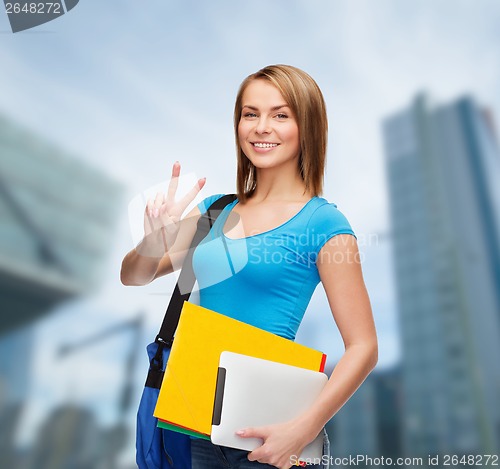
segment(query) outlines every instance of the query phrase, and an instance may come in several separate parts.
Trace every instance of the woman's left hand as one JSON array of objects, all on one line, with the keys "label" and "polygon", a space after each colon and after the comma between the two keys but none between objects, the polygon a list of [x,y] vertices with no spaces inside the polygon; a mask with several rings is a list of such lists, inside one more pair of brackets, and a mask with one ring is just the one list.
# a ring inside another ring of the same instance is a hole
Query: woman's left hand
[{"label": "woman's left hand", "polygon": [[307,436],[298,427],[297,423],[292,421],[284,423],[243,429],[235,433],[240,437],[247,438],[253,437],[262,439],[264,444],[248,454],[248,460],[272,465],[280,469],[288,469],[297,463],[298,459],[304,447],[314,439]]}]

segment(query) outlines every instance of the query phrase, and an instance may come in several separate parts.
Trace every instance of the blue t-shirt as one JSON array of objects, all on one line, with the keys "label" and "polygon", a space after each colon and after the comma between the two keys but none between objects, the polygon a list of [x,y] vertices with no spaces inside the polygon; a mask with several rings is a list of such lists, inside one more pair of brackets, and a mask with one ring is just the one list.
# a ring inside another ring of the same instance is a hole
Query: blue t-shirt
[{"label": "blue t-shirt", "polygon": [[[207,308],[294,341],[297,331],[313,293],[320,280],[316,262],[320,250],[329,239],[338,234],[354,234],[348,221],[335,205],[320,197],[313,197],[298,213],[282,225],[260,234],[240,239],[230,239],[222,233],[224,225],[237,200],[227,205],[214,224],[211,230],[196,249],[193,258],[193,266],[200,290],[200,305]],[[223,195],[219,194],[204,199],[197,207],[204,213],[211,204]]]}]

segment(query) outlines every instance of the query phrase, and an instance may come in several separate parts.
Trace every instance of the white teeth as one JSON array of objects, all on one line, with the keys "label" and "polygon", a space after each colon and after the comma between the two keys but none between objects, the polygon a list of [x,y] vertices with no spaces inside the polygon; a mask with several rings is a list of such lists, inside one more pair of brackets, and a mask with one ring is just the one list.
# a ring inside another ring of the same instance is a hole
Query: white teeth
[{"label": "white teeth", "polygon": [[253,143],[254,146],[260,148],[270,148],[275,147],[279,144],[273,143]]}]

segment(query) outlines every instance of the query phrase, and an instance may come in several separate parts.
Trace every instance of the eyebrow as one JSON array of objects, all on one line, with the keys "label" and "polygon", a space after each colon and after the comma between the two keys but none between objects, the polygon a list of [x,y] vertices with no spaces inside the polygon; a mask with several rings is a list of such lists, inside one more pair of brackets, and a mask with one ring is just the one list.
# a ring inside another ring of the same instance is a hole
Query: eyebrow
[{"label": "eyebrow", "polygon": [[[275,111],[281,109],[285,107],[290,107],[286,104],[282,104],[282,105],[275,106],[271,108],[271,111]],[[243,105],[242,108],[248,108],[252,110],[258,110],[258,108],[250,105]]]}]

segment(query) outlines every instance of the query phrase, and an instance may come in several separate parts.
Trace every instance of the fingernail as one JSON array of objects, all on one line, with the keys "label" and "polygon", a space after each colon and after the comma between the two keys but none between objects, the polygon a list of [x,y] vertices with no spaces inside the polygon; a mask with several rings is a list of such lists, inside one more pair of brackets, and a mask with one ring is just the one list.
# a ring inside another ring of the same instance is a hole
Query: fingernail
[{"label": "fingernail", "polygon": [[179,165],[180,164],[179,161],[175,161],[175,163],[173,164]]},{"label": "fingernail", "polygon": [[156,208],[154,210],[154,216],[157,217],[159,216],[159,210],[160,209]]},{"label": "fingernail", "polygon": [[244,433],[244,430],[238,430],[236,433],[236,434],[241,436],[244,435],[245,431]]}]

